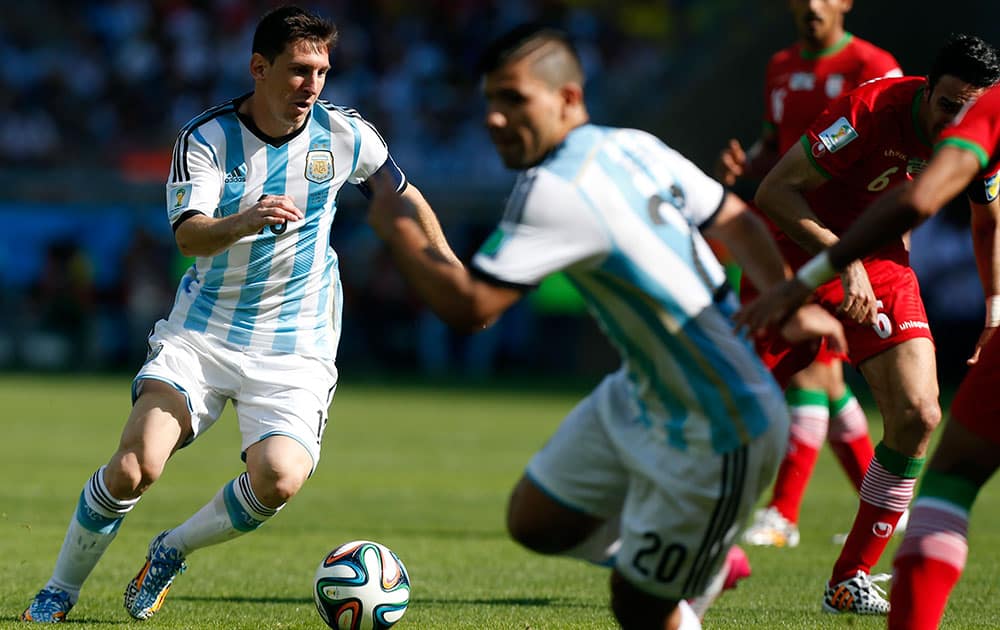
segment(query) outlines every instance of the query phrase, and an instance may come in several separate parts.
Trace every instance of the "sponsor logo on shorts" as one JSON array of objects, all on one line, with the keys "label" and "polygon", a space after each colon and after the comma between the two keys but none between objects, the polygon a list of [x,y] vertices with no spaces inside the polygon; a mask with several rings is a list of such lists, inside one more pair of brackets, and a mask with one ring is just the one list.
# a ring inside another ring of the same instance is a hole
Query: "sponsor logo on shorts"
[{"label": "sponsor logo on shorts", "polygon": [[893,529],[893,525],[881,521],[873,523],[872,531],[875,536],[883,539],[888,538],[892,535]]},{"label": "sponsor logo on shorts", "polygon": [[916,328],[929,329],[929,325],[927,322],[911,320],[901,322],[898,327],[901,330],[906,330]]},{"label": "sponsor logo on shorts", "polygon": [[845,117],[840,117],[830,126],[818,134],[819,139],[831,153],[838,151],[855,139],[859,137],[858,133]]}]

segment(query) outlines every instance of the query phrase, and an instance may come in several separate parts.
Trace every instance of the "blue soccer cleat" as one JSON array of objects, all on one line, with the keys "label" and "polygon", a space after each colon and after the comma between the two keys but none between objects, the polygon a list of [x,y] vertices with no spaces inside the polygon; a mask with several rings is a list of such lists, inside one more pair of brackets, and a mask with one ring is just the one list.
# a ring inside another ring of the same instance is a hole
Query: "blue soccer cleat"
[{"label": "blue soccer cleat", "polygon": [[73,606],[70,594],[63,590],[52,586],[47,586],[39,591],[29,606],[23,612],[20,617],[20,621],[42,623],[57,623],[65,621],[67,614]]},{"label": "blue soccer cleat", "polygon": [[166,546],[162,542],[169,530],[161,533],[151,541],[144,565],[127,586],[124,595],[124,606],[132,617],[142,620],[148,619],[160,609],[175,578],[186,570],[183,554],[179,550]]}]

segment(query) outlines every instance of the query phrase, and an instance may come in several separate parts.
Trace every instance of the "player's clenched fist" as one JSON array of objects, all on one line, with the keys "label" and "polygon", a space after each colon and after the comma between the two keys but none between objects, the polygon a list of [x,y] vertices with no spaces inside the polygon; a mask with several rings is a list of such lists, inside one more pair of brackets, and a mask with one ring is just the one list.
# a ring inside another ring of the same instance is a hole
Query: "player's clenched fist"
[{"label": "player's clenched fist", "polygon": [[747,159],[746,154],[739,141],[735,139],[731,139],[728,144],[721,152],[715,166],[715,175],[718,180],[726,186],[730,186],[734,185],[737,179],[744,175]]},{"label": "player's clenched fist", "polygon": [[246,235],[257,233],[267,226],[278,225],[304,219],[304,213],[296,207],[292,198],[286,195],[262,195],[255,204],[240,213],[246,223],[242,232]]}]

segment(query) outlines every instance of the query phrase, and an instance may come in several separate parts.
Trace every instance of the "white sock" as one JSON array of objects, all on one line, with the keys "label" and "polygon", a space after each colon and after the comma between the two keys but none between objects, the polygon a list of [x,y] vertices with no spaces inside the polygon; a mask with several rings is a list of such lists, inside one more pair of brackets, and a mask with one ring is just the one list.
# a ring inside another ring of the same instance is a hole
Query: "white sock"
[{"label": "white sock", "polygon": [[678,602],[677,607],[681,614],[681,620],[677,630],[701,630],[702,626],[697,615],[690,606],[687,601],[683,600]]},{"label": "white sock", "polygon": [[76,602],[83,584],[115,536],[124,517],[140,499],[120,500],[111,495],[102,477],[106,466],[101,466],[85,485],[77,505],[76,511],[71,519],[51,577],[45,586],[53,586],[68,592],[72,602]]},{"label": "white sock", "polygon": [[197,549],[227,541],[254,530],[278,512],[283,506],[269,508],[260,503],[254,494],[251,487],[248,474],[244,472],[237,478],[229,482],[219,490],[213,499],[183,523],[169,532],[162,542],[166,545],[177,549],[185,556]]},{"label": "white sock", "polygon": [[591,563],[607,567],[614,567],[615,556],[621,545],[620,534],[620,517],[616,516],[607,520],[586,539],[578,545],[562,554],[566,556],[584,560]]}]

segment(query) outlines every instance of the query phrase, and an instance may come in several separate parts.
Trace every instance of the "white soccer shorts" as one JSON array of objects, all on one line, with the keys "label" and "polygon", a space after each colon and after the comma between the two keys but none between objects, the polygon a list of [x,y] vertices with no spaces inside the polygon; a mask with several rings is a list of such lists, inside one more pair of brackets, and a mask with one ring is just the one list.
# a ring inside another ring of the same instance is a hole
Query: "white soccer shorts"
[{"label": "white soccer shorts", "polygon": [[321,443],[337,381],[337,372],[334,362],[286,353],[246,351],[212,336],[176,328],[162,319],[156,325],[148,341],[151,351],[133,381],[133,400],[138,397],[144,379],[158,380],[173,386],[185,396],[191,413],[193,434],[184,447],[209,429],[219,418],[228,399],[233,401],[242,438],[241,453],[244,459],[248,447],[270,436],[282,435],[295,439],[310,453],[314,469],[320,459]]},{"label": "white soccer shorts", "polygon": [[678,450],[634,420],[636,407],[623,372],[610,375],[585,399],[574,408],[547,443],[528,463],[526,475],[556,502],[594,517],[621,520],[620,547],[615,554],[614,567],[637,588],[664,599],[680,600],[700,595],[718,569],[758,501],[773,479],[787,443],[788,421],[781,404],[769,430],[746,446],[721,455],[707,447]]}]

